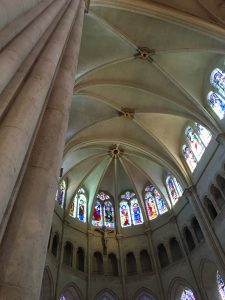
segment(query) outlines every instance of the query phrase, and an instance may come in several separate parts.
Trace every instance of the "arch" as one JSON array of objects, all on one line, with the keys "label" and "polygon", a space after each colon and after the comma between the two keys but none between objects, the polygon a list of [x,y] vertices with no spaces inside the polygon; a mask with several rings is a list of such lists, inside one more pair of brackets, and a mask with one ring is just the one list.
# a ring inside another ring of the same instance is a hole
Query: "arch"
[{"label": "arch", "polygon": [[170,264],[166,248],[165,247],[163,244],[159,244],[157,249],[158,251],[158,256],[161,268],[163,268],[169,265]]},{"label": "arch", "polygon": [[98,200],[97,200],[94,207],[93,215],[92,220],[92,224],[95,226],[100,226],[100,228],[103,224],[102,206],[100,201]]},{"label": "arch", "polygon": [[207,147],[210,142],[212,138],[212,135],[209,130],[208,130],[203,126],[196,122],[195,123],[195,128],[201,140],[205,147]]},{"label": "arch", "polygon": [[183,145],[182,150],[183,155],[188,166],[191,172],[195,172],[194,171],[197,165],[197,160],[194,155],[191,149],[191,148],[186,145]]},{"label": "arch", "polygon": [[[192,286],[184,279],[179,277],[175,277],[171,282],[169,286],[168,295],[168,299],[171,300],[197,300],[196,293]],[[188,296],[185,298],[184,296],[183,298],[181,297],[185,295],[185,291],[189,291],[190,292]]]},{"label": "arch", "polygon": [[78,287],[73,283],[69,284],[63,289],[63,291],[60,295],[59,300],[82,300],[82,298],[83,298],[81,293]]},{"label": "arch", "polygon": [[217,273],[217,277],[216,275],[217,281],[217,283],[219,292],[221,299],[221,300],[225,300],[225,285],[222,277],[219,272],[218,270]]},{"label": "arch", "polygon": [[114,228],[114,209],[111,201],[105,201],[104,204],[104,210],[103,208],[104,214],[104,224],[105,226],[110,228]]},{"label": "arch", "polygon": [[225,201],[220,191],[215,185],[211,185],[210,191],[219,209],[222,209],[223,205],[224,207]]},{"label": "arch", "polygon": [[97,274],[103,274],[104,272],[103,262],[103,258],[101,253],[97,251],[97,252],[94,253],[93,258],[93,272]]},{"label": "arch", "polygon": [[59,238],[59,234],[56,232],[54,235],[52,243],[51,253],[52,253],[56,258],[58,254]]},{"label": "arch", "polygon": [[108,273],[113,276],[118,276],[118,265],[116,255],[112,253],[111,252],[108,256]]},{"label": "arch", "polygon": [[191,222],[192,226],[193,229],[197,240],[199,241],[197,242],[202,242],[200,241],[204,240],[204,236],[198,221],[196,217],[193,217]]},{"label": "arch", "polygon": [[184,234],[187,245],[190,252],[195,248],[195,244],[191,231],[187,228],[189,227],[185,227],[184,230]]},{"label": "arch", "polygon": [[191,149],[192,151],[192,152],[197,160],[197,161],[201,161],[200,160],[204,152],[205,148],[202,142],[199,137],[194,131],[192,127],[188,126],[185,131],[185,134],[187,143]]},{"label": "arch", "polygon": [[83,272],[84,272],[84,268],[85,258],[84,250],[80,247],[78,247],[76,255],[76,265],[77,269]]},{"label": "arch", "polygon": [[53,281],[50,269],[48,268],[50,267],[45,267],[43,274],[41,290],[40,296],[39,300],[50,300],[53,295]]},{"label": "arch", "polygon": [[120,218],[121,226],[123,227],[127,227],[131,226],[131,222],[130,209],[127,201],[121,201],[120,204]]},{"label": "arch", "polygon": [[136,261],[134,254],[132,252],[128,252],[130,253],[127,253],[126,257],[126,261],[127,275],[132,275],[137,274],[137,270]]},{"label": "arch", "polygon": [[72,267],[73,257],[73,246],[71,242],[66,242],[64,246],[63,259],[63,264],[64,264],[68,266]]},{"label": "arch", "polygon": [[206,196],[204,199],[204,204],[206,208],[211,219],[214,220],[217,216],[217,212],[215,208],[210,199]]},{"label": "arch", "polygon": [[173,262],[174,262],[182,258],[183,256],[180,246],[176,238],[174,237],[172,237],[169,242],[171,254]]},{"label": "arch", "polygon": [[166,184],[167,188],[172,204],[175,205],[176,203],[182,195],[183,194],[183,190],[180,184],[175,177],[174,177],[170,175],[166,177]]},{"label": "arch", "polygon": [[94,300],[119,300],[119,298],[113,291],[108,289],[105,289],[101,291],[95,296]]},{"label": "arch", "polygon": [[141,250],[140,255],[140,260],[142,273],[152,272],[152,266],[150,257],[147,250]]},{"label": "arch", "polygon": [[133,298],[133,300],[155,300],[157,299],[155,295],[154,295],[152,291],[146,288],[140,288],[135,294]]}]

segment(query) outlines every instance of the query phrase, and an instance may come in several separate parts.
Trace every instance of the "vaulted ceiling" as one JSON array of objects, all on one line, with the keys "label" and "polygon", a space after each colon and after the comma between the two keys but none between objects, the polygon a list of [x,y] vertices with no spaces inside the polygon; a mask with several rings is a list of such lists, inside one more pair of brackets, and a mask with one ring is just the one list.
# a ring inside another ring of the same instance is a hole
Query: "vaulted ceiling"
[{"label": "vaulted ceiling", "polygon": [[219,27],[205,22],[208,17],[207,12],[193,0],[188,5],[184,3],[183,12],[194,8],[202,19],[156,4],[166,1],[140,1],[93,0],[85,17],[79,61],[75,84],[63,165],[64,174],[69,180],[68,200],[79,186],[84,185],[88,191],[90,200],[93,200],[98,189],[109,191],[115,199],[125,189],[132,189],[141,197],[142,189],[149,181],[156,185],[168,200],[168,196],[165,187],[165,177],[168,172],[172,172],[182,183],[184,187],[190,184],[190,175],[181,153],[181,147],[184,140],[184,131],[186,126],[196,121],[208,128],[215,136],[221,131],[220,124],[213,117],[208,106],[206,97],[209,87],[209,73],[224,56],[225,46],[224,38]]}]

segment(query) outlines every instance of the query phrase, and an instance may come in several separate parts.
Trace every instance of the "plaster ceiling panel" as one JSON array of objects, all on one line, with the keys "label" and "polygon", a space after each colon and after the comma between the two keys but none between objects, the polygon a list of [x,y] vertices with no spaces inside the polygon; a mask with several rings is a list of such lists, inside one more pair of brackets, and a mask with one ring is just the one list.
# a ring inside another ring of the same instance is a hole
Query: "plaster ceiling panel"
[{"label": "plaster ceiling panel", "polygon": [[89,71],[89,70],[108,62],[132,56],[133,52],[133,48],[129,44],[125,43],[121,37],[117,35],[108,28],[94,18],[90,15],[86,13],[85,17],[81,44],[79,60],[77,72],[76,77],[80,76],[85,72]]},{"label": "plaster ceiling panel", "polygon": [[176,53],[164,54],[155,56],[155,61],[167,72],[172,75],[191,96],[200,103],[204,106],[205,99],[203,99],[203,92],[205,77],[207,73],[208,76],[208,66],[211,65],[211,62],[217,60],[215,59],[219,57],[216,54],[207,52],[188,52],[184,53]]},{"label": "plaster ceiling panel", "polygon": [[162,146],[156,142],[156,140],[151,137],[143,128],[139,126],[133,121],[129,119],[122,117],[119,117],[104,121],[98,123],[78,133],[71,142],[72,145],[78,145],[83,142],[103,140],[107,140],[112,142],[119,141],[126,143],[133,143],[141,147],[145,147],[151,151],[152,151],[161,157],[164,156],[164,158],[168,155]]},{"label": "plaster ceiling panel", "polygon": [[67,204],[68,206],[70,202],[72,197],[76,190],[87,176],[89,175],[92,170],[96,168],[103,160],[103,157],[97,157],[99,158],[93,157],[95,158],[90,158],[83,161],[82,163],[78,164],[72,168],[70,172],[67,174],[68,182],[69,182],[67,192]]},{"label": "plaster ceiling panel", "polygon": [[106,153],[102,150],[101,152],[99,149],[84,148],[80,148],[82,149],[78,149],[67,152],[64,156],[63,161],[62,167],[63,169],[63,174],[66,174],[73,166],[78,164],[82,162],[82,161],[91,157],[93,157],[105,154]]},{"label": "plaster ceiling panel", "polygon": [[185,126],[188,121],[186,118],[164,114],[138,114],[134,116],[146,129],[159,139],[162,144],[169,150],[179,163],[182,166],[182,162],[180,158],[180,148],[182,144],[183,140],[182,138],[184,133]]},{"label": "plaster ceiling panel", "polygon": [[[115,201],[115,171],[114,166],[114,162],[113,158],[109,166],[108,167],[107,171],[105,173],[104,178],[103,176],[101,183],[100,181],[99,191],[101,190],[106,191],[111,195]],[[116,179],[117,181],[117,178]]]},{"label": "plaster ceiling panel", "polygon": [[167,21],[152,16],[148,16],[123,10],[103,7],[97,6],[90,9],[110,24],[116,28],[132,41],[135,45],[143,47],[148,47],[157,51],[170,51],[176,49],[190,49],[209,48],[220,49],[224,47],[224,43],[195,30],[185,27],[180,24]]},{"label": "plaster ceiling panel", "polygon": [[[162,96],[160,97],[168,98],[176,102],[189,108],[194,110],[195,106],[192,105],[190,101],[182,91],[168,78],[155,66],[149,62],[138,59],[133,59],[135,60],[122,62],[119,66],[115,64],[107,68],[94,72],[95,73],[83,79],[81,87],[83,88],[98,85],[100,90],[102,85],[114,85],[115,91],[117,85],[131,85],[138,89],[140,88],[153,93]],[[79,84],[77,88],[79,89]]]},{"label": "plaster ceiling panel", "polygon": [[120,160],[117,160],[117,188],[118,198],[124,191],[129,190],[133,190],[134,192],[134,186],[128,175],[128,174],[124,168],[124,166],[125,165],[121,164]]},{"label": "plaster ceiling panel", "polygon": [[74,95],[72,103],[70,113],[69,123],[66,138],[66,140],[70,139],[72,136],[81,130],[93,124],[102,120],[114,117],[118,115],[118,112],[111,107],[107,105],[102,102],[97,101],[92,97],[85,96],[81,95]]}]

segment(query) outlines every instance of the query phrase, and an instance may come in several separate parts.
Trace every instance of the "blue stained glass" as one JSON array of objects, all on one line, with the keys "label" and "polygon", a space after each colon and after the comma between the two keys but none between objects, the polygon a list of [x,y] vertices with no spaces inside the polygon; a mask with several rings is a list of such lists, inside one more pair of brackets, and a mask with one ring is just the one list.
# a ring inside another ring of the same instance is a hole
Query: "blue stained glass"
[{"label": "blue stained glass", "polygon": [[158,210],[160,214],[163,214],[168,211],[165,201],[161,196],[161,194],[156,190],[158,189],[154,189],[154,194],[158,209]]},{"label": "blue stained glass", "polygon": [[197,131],[199,136],[205,147],[207,147],[212,137],[212,135],[209,130],[208,130],[204,127],[198,123],[196,121],[195,125],[196,131]]},{"label": "blue stained glass", "polygon": [[211,84],[216,88],[217,88],[217,89],[221,95],[225,96],[225,73],[224,73],[218,68],[216,68],[216,69],[212,71],[210,79]]},{"label": "blue stained glass", "polygon": [[120,204],[120,215],[121,225],[122,227],[126,227],[131,226],[131,222],[130,211],[127,201],[121,201]]},{"label": "blue stained glass", "polygon": [[208,95],[208,100],[210,105],[221,121],[224,117],[225,113],[225,99],[218,94],[211,91],[210,91]]},{"label": "blue stained glass", "polygon": [[[159,211],[159,214],[162,214],[168,211],[165,200],[161,197],[161,195],[155,187],[154,185],[149,185],[145,187],[145,200],[147,200],[146,204],[150,220],[156,218]],[[157,207],[157,212],[155,208],[155,207],[155,203]],[[154,203],[153,201],[154,198]]]},{"label": "blue stained glass", "polygon": [[143,219],[140,207],[137,199],[136,198],[131,200],[131,211],[133,222],[134,225],[138,225],[143,223]]},{"label": "blue stained glass", "polygon": [[182,300],[194,300],[197,298],[195,298],[193,293],[190,289],[186,289],[182,292],[181,299]]},{"label": "blue stained glass", "polygon": [[220,295],[222,300],[225,300],[225,287],[224,282],[221,276],[217,270],[217,282]]},{"label": "blue stained glass", "polygon": [[112,203],[110,201],[106,201],[104,204],[104,224],[105,226],[110,228],[114,228],[114,211]]},{"label": "blue stained glass", "polygon": [[92,224],[95,226],[101,226],[103,225],[102,214],[102,207],[100,201],[97,200],[95,204],[93,215]]}]

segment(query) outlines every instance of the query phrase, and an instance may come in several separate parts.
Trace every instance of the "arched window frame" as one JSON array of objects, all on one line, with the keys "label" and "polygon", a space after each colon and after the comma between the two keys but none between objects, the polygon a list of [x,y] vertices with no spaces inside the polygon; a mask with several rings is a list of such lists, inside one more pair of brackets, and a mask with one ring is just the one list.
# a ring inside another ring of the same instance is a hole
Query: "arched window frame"
[{"label": "arched window frame", "polygon": [[[84,223],[86,223],[87,213],[87,205],[88,199],[86,190],[82,187],[78,189],[73,197],[70,207],[69,211],[69,215],[74,218],[76,218],[80,221]],[[80,205],[81,200],[83,203]],[[82,215],[81,213],[83,209],[83,213]],[[83,214],[83,219],[82,221],[82,216]]]},{"label": "arched window frame", "polygon": [[[132,191],[127,190],[122,193],[121,192],[119,208],[120,212],[120,219],[121,227],[128,227],[132,225],[139,225],[143,224],[144,220],[143,221],[143,216],[140,204],[137,198],[135,193]],[[122,222],[124,215],[122,212],[122,210],[125,205],[127,209],[127,213],[126,218],[127,216],[126,222],[128,221],[129,224],[125,225],[124,226],[125,222]],[[136,208],[136,216],[134,211]],[[133,206],[136,205],[136,207]]]},{"label": "arched window frame", "polygon": [[[151,184],[150,184],[146,186],[144,190],[143,196],[145,203],[146,208],[149,219],[150,220],[156,219],[158,216],[163,214],[167,212],[168,210],[167,204],[165,199],[163,198],[161,194],[155,186]],[[154,212],[154,215],[152,215],[152,208]],[[151,204],[150,202],[151,200]],[[154,210],[155,208],[155,212]]]},{"label": "arched window frame", "polygon": [[197,166],[197,160],[194,155],[191,149],[188,145],[184,144],[182,147],[182,153],[184,157],[186,163],[191,173],[193,173]]},{"label": "arched window frame", "polygon": [[182,291],[180,300],[196,300],[195,296],[194,295],[194,294],[191,289],[187,288],[186,288]]},{"label": "arched window frame", "polygon": [[[191,126],[190,125],[186,127],[185,132],[185,137],[186,143],[190,148],[198,163],[200,161],[205,150],[205,147],[203,143],[195,129]],[[200,150],[197,150],[195,145],[190,141],[189,137],[193,137],[196,142],[197,147],[200,147]]]},{"label": "arched window frame", "polygon": [[[175,177],[170,174],[169,174],[166,179],[166,185],[172,204],[175,205],[178,201],[181,196],[182,196],[183,192],[183,190],[180,184]],[[174,188],[175,196],[173,196],[170,186],[172,184]]]},{"label": "arched window frame", "polygon": [[211,72],[210,79],[211,89],[207,96],[208,104],[213,111],[220,120],[224,119],[225,113],[225,72],[218,68],[216,68]]},{"label": "arched window frame", "polygon": [[58,188],[56,193],[55,200],[62,209],[64,206],[65,199],[67,186],[66,181],[67,180],[63,180],[58,184]]},{"label": "arched window frame", "polygon": [[[96,203],[99,203],[100,207],[101,220],[99,221],[95,221],[93,218],[93,214],[92,217],[92,224],[95,226],[99,227],[104,226],[110,228],[114,228],[115,226],[115,217],[114,202],[112,196],[108,193],[104,191],[99,191],[99,193],[97,195],[95,203],[95,207],[96,207]],[[112,220],[111,222],[107,221],[106,217],[107,217],[106,207],[111,207],[111,212]]]}]

